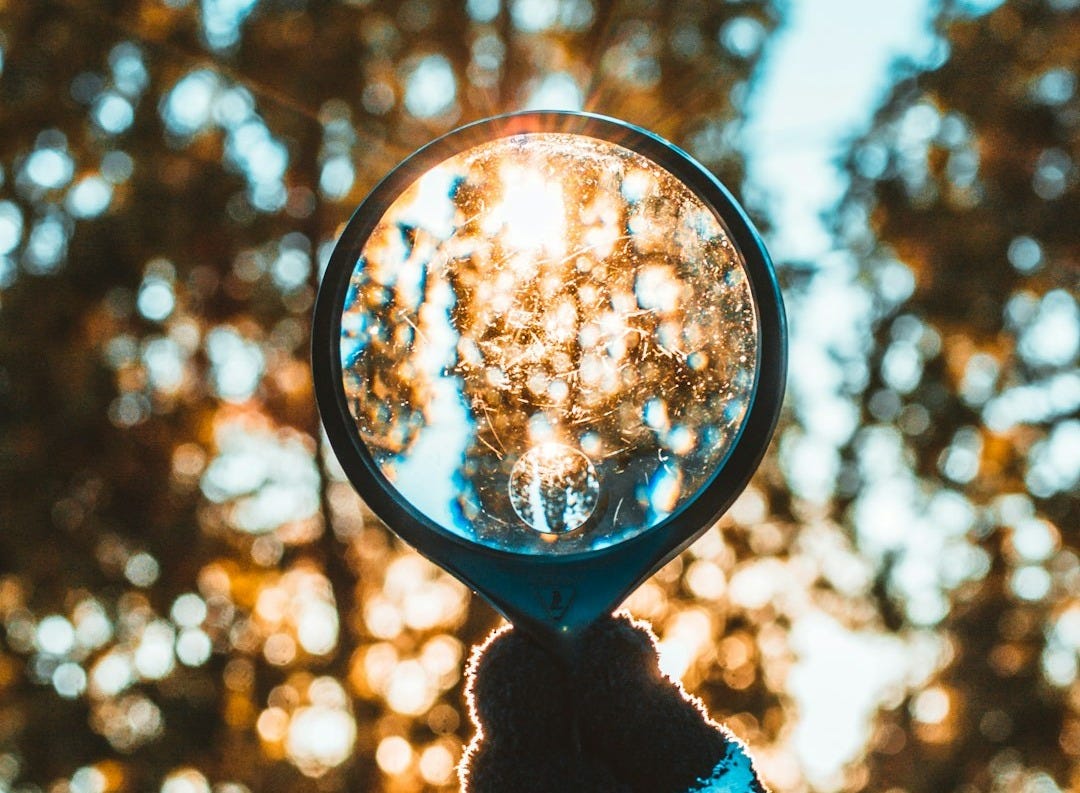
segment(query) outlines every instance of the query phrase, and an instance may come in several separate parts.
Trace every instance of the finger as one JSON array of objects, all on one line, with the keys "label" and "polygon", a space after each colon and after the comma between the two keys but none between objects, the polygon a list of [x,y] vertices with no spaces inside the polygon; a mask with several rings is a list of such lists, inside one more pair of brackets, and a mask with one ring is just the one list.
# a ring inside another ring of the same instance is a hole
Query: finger
[{"label": "finger", "polygon": [[501,793],[518,790],[522,793],[553,793],[557,791],[578,791],[582,793],[630,793],[630,789],[618,783],[606,769],[579,751],[572,728],[572,708],[568,671],[546,651],[516,631],[507,628],[494,632],[482,646],[475,648],[467,671],[467,698],[476,733],[461,762],[459,775],[464,793]]},{"label": "finger", "polygon": [[466,697],[472,718],[477,727],[502,741],[533,745],[553,749],[566,745],[570,738],[570,704],[566,695],[569,690],[568,670],[545,650],[518,632],[507,627],[493,632],[483,644],[474,649],[467,671]]},{"label": "finger", "polygon": [[699,780],[709,778],[718,762],[725,757],[729,740],[721,728],[709,719],[700,702],[687,694],[679,683],[660,672],[655,636],[646,623],[635,622],[626,614],[599,622],[586,637],[578,678],[581,703],[582,734],[587,748],[607,763],[616,777],[632,784],[635,790],[665,793],[692,789]]}]

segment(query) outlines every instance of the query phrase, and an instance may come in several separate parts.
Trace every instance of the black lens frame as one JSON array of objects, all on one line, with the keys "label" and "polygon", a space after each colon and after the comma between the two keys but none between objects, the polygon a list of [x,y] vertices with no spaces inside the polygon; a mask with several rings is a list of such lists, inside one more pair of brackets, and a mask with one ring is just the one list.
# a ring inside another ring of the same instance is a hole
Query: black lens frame
[{"label": "black lens frame", "polygon": [[[509,620],[561,654],[566,654],[583,628],[617,606],[630,592],[699,536],[726,511],[748,483],[766,451],[780,413],[786,379],[786,321],[779,287],[768,252],[749,218],[719,180],[681,149],[642,128],[596,114],[555,111],[513,113],[478,121],[444,135],[410,155],[374,188],[354,213],[332,252],[317,298],[312,327],[312,367],[317,402],[330,443],[351,484],[380,519],[417,550],[476,591]],[[359,435],[345,396],[340,351],[341,322],[345,295],[360,252],[391,203],[430,168],[462,151],[493,139],[538,132],[577,134],[615,143],[650,159],[682,181],[713,212],[742,257],[755,305],[758,328],[758,354],[750,405],[731,451],[712,477],[691,500],[661,522],[633,537],[603,549],[566,555],[530,555],[501,550],[467,540],[438,525],[406,501],[383,474]]]}]

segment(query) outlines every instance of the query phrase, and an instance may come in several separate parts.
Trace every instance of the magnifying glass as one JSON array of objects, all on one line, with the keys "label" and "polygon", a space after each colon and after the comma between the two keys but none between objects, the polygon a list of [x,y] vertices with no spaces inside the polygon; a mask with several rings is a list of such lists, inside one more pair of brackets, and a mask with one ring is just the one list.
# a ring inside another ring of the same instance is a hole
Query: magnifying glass
[{"label": "magnifying glass", "polygon": [[489,119],[455,130],[415,152],[387,176],[358,207],[331,255],[314,310],[312,358],[317,400],[329,440],[350,482],[374,512],[406,541],[487,599],[504,616],[560,655],[571,654],[575,638],[711,525],[742,491],[763,456],[778,418],[785,383],[786,339],[782,302],[769,255],[746,214],[717,179],[680,149],[641,128],[595,114],[528,111]]}]

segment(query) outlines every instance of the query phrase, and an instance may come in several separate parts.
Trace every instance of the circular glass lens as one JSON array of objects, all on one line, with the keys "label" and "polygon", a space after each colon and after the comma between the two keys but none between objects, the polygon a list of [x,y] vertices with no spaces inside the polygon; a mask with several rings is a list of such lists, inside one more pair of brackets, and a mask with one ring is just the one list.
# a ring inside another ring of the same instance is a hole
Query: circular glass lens
[{"label": "circular glass lens", "polygon": [[528,554],[562,554],[596,550],[637,536],[689,503],[722,465],[737,440],[752,400],[759,343],[755,307],[743,261],[719,218],[694,192],[659,164],[619,144],[579,134],[534,132],[491,140],[448,157],[398,194],[355,255],[341,318],[342,383],[356,429],[379,469],[398,494],[437,525],[463,538],[502,550]]}]

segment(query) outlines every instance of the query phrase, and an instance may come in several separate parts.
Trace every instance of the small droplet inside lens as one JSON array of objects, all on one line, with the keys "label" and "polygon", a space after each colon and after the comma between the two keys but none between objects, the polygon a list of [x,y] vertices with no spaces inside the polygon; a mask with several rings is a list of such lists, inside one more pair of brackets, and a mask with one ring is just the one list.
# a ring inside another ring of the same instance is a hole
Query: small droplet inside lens
[{"label": "small droplet inside lens", "polygon": [[598,501],[599,483],[594,466],[587,456],[577,449],[551,441],[531,448],[514,464],[508,488],[512,505],[520,519],[533,529],[543,534],[559,535],[571,532],[583,525],[590,517]]}]

